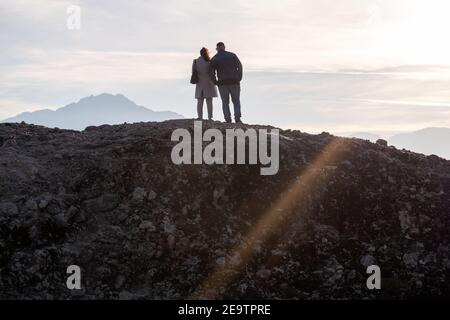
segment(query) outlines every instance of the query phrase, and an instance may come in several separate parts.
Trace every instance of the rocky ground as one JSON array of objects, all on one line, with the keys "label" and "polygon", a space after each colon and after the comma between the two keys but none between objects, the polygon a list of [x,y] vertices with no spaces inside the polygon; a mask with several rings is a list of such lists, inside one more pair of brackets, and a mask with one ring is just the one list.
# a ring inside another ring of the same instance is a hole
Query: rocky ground
[{"label": "rocky ground", "polygon": [[[185,298],[368,299],[441,298],[450,296],[450,162],[435,156],[425,156],[357,139],[337,139],[329,134],[311,135],[297,131],[282,131],[280,143],[280,170],[277,176],[261,176],[259,166],[215,165],[173,165],[169,154],[175,143],[170,140],[173,130],[180,127],[192,129],[192,120],[93,127],[81,132],[47,128],[23,124],[0,124],[0,299],[172,299]],[[366,286],[366,266],[379,265],[382,273],[382,291],[369,291]],[[82,290],[68,290],[66,268],[70,265],[79,265],[82,270]],[[237,126],[205,121],[204,126],[222,129]],[[340,141],[334,149],[326,146]]]}]

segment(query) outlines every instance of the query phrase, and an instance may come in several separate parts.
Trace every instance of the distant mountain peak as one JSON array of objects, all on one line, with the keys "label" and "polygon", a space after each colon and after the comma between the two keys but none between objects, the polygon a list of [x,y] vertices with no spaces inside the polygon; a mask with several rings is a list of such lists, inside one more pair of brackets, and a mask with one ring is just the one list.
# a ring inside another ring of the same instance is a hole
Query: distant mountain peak
[{"label": "distant mountain peak", "polygon": [[73,105],[91,103],[102,103],[100,104],[109,103],[118,104],[120,103],[136,105],[136,103],[129,99],[125,96],[122,94],[116,94],[116,95],[108,93],[101,93],[103,94],[96,95],[92,95],[82,98],[77,102],[79,103],[73,103],[69,105]]},{"label": "distant mountain peak", "polygon": [[42,125],[48,127],[56,127],[64,129],[69,129],[82,130],[87,127],[105,124],[114,124],[157,121],[161,121],[184,118],[182,115],[169,111],[154,111],[145,107],[140,106],[122,94],[102,93],[98,95],[91,95],[80,99],[78,102],[69,104],[54,111],[48,109],[22,113],[14,117],[5,120],[2,122],[25,122],[31,124]]},{"label": "distant mountain peak", "polygon": [[393,145],[399,148],[403,148],[428,155],[434,154],[450,160],[450,150],[447,142],[450,141],[450,128],[440,127],[430,127],[409,133],[402,133],[394,136],[389,139],[389,142]]},{"label": "distant mountain peak", "polygon": [[95,95],[91,95],[80,99],[80,101],[84,101],[101,100],[124,100],[132,102],[131,100],[126,97],[122,94],[100,93],[102,94]]}]

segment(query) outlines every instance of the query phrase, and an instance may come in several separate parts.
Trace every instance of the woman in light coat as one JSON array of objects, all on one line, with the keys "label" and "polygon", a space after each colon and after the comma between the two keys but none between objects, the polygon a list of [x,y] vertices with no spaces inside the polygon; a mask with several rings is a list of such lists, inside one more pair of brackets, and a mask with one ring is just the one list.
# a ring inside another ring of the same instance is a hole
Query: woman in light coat
[{"label": "woman in light coat", "polygon": [[218,96],[217,88],[212,81],[209,74],[209,69],[211,57],[207,48],[202,48],[200,52],[200,57],[194,60],[192,68],[193,70],[193,75],[196,71],[197,75],[197,80],[196,84],[195,97],[197,100],[197,108],[198,120],[203,120],[203,108],[204,100],[206,100],[208,115],[208,119],[212,121],[213,115],[213,98]]}]

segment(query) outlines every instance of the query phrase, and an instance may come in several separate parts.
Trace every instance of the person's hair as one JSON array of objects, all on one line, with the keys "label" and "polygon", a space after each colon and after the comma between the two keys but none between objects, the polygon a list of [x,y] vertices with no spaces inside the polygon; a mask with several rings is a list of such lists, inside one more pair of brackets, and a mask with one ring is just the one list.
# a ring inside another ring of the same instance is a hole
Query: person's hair
[{"label": "person's hair", "polygon": [[222,42],[218,42],[216,46],[217,46],[217,48],[221,49],[225,49],[225,44]]},{"label": "person's hair", "polygon": [[211,59],[210,54],[209,56],[209,52],[207,48],[203,47],[200,51],[200,55],[204,58],[205,61],[209,62]]}]

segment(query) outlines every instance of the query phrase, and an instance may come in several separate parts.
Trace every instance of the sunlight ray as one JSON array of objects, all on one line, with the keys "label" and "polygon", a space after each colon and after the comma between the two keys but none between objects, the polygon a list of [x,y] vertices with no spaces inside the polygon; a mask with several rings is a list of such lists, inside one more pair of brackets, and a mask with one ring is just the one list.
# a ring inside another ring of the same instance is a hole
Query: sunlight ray
[{"label": "sunlight ray", "polygon": [[228,261],[223,265],[216,268],[203,284],[196,289],[192,296],[193,299],[215,299],[221,289],[230,284],[243,268],[250,260],[256,243],[263,241],[267,234],[266,230],[275,227],[280,221],[280,216],[283,212],[287,212],[298,203],[303,201],[312,187],[315,186],[320,177],[323,168],[338,160],[342,155],[344,143],[348,143],[345,139],[339,138],[335,138],[332,142],[328,144],[315,161],[303,172],[298,177],[280,196],[274,205],[265,213],[255,226],[250,231],[241,243],[231,250],[229,256],[232,257],[239,256],[239,263],[235,263]]}]

